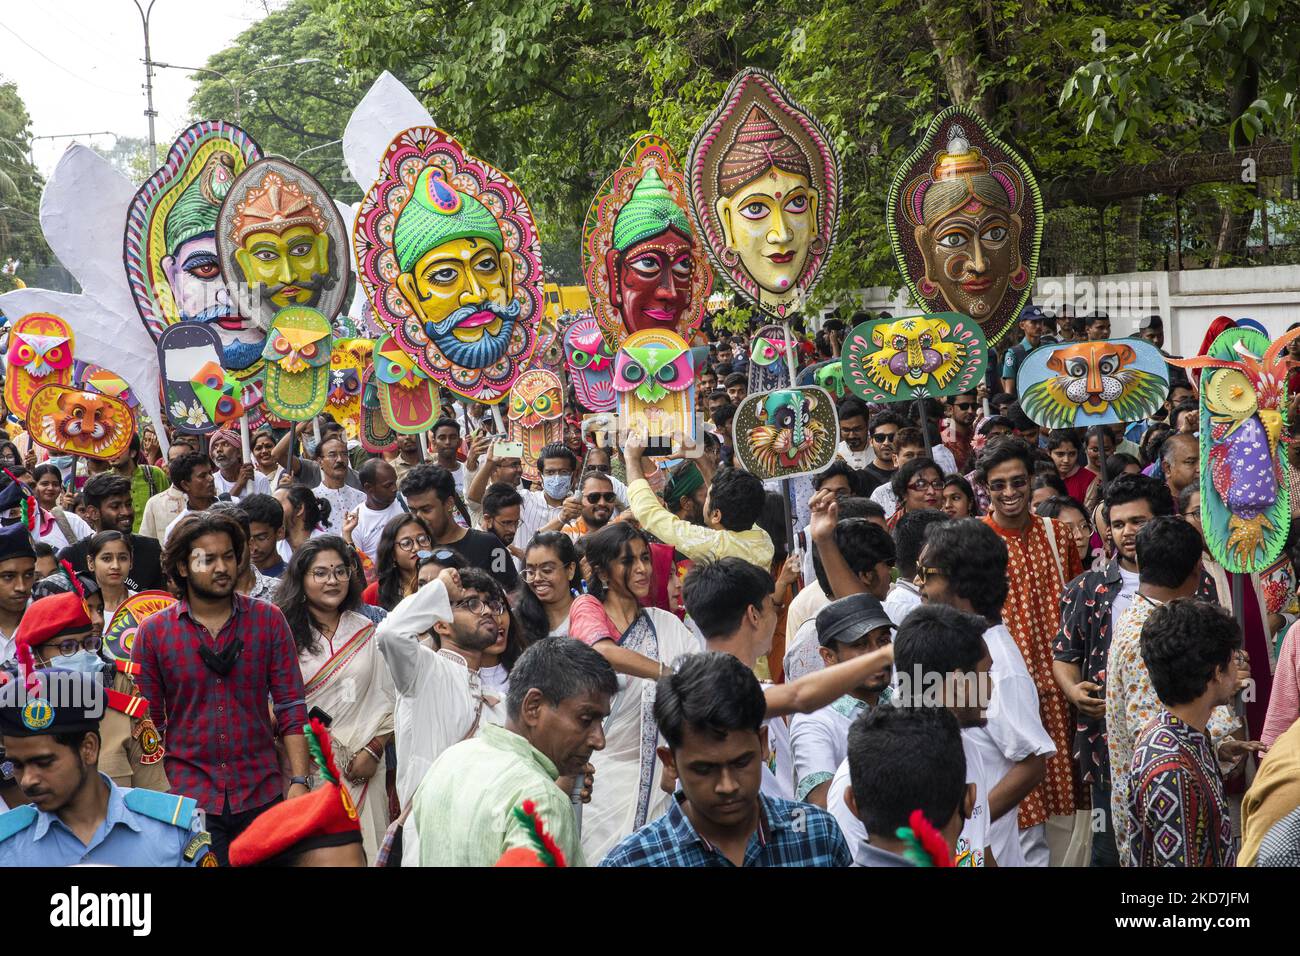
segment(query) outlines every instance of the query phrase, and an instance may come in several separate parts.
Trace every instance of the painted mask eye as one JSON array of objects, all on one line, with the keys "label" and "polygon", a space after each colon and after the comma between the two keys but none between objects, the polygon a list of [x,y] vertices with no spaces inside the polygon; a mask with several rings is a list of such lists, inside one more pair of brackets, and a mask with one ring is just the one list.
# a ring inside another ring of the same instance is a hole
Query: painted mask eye
[{"label": "painted mask eye", "polygon": [[679,377],[679,371],[674,363],[661,368],[656,374],[655,378],[662,384],[667,385],[671,384],[677,381]]},{"label": "painted mask eye", "polygon": [[893,342],[894,348],[900,351],[905,350],[907,346],[907,340],[903,335],[894,336],[894,340]]},{"label": "painted mask eye", "polygon": [[809,207],[808,196],[801,194],[790,198],[785,205],[786,212],[801,214],[807,211]]},{"label": "painted mask eye", "polygon": [[1008,229],[1004,226],[999,226],[990,227],[982,234],[982,238],[986,241],[995,243],[1003,241],[1008,235]]},{"label": "painted mask eye", "polygon": [[638,363],[631,360],[624,368],[622,372],[624,379],[629,382],[635,384],[642,382],[646,376],[646,370]]},{"label": "painted mask eye", "polygon": [[522,397],[515,397],[512,402],[513,409],[518,415],[522,415],[526,413],[528,408],[527,402]]},{"label": "painted mask eye", "polygon": [[1099,371],[1104,375],[1113,375],[1118,368],[1118,362],[1115,356],[1105,356],[1098,362]]},{"label": "painted mask eye", "polygon": [[1069,376],[1075,378],[1081,378],[1086,376],[1088,372],[1088,365],[1087,361],[1081,358],[1070,359],[1066,364],[1066,371]]},{"label": "painted mask eye", "polygon": [[317,343],[309,343],[301,349],[300,354],[303,358],[311,358],[316,356],[318,352],[318,347]]},{"label": "painted mask eye", "polygon": [[953,232],[938,238],[938,244],[945,249],[957,249],[962,247],[967,244],[967,237],[960,232]]},{"label": "painted mask eye", "polygon": [[580,349],[575,349],[572,353],[570,360],[572,366],[578,369],[582,369],[588,366],[592,360],[592,355]]},{"label": "painted mask eye", "polygon": [[64,358],[64,353],[61,346],[55,346],[46,354],[46,360],[51,363],[60,361]]},{"label": "painted mask eye", "polygon": [[29,363],[35,356],[35,352],[29,345],[23,344],[18,347],[15,353],[17,360],[23,363]]},{"label": "painted mask eye", "polygon": [[291,350],[291,346],[287,339],[282,335],[278,335],[273,343],[273,349],[278,353],[282,355],[287,355]]},{"label": "painted mask eye", "polygon": [[750,220],[758,220],[766,217],[769,212],[767,205],[759,201],[754,201],[747,204],[739,210],[741,215]]},{"label": "painted mask eye", "polygon": [[535,413],[544,414],[550,411],[552,407],[552,399],[548,394],[543,394],[536,399],[533,406]]}]

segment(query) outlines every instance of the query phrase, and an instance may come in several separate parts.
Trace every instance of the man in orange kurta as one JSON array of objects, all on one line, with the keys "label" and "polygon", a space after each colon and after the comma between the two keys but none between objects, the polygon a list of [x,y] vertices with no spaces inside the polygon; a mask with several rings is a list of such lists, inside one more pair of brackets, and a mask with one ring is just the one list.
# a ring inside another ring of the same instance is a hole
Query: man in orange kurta
[{"label": "man in orange kurta", "polygon": [[1057,863],[1073,827],[1073,816],[1077,807],[1075,769],[1071,756],[1074,720],[1069,703],[1052,675],[1053,641],[1060,627],[1061,601],[1066,584],[1084,570],[1068,529],[1058,522],[1034,515],[1030,506],[1031,453],[1025,441],[1010,436],[990,444],[980,456],[976,469],[990,494],[990,514],[982,520],[1004,539],[1008,549],[1009,592],[1002,616],[1023,657],[1038,690],[1041,723],[1056,745],[1056,754],[1048,759],[1045,779],[1021,802],[1019,821],[1027,864],[1048,865],[1049,857],[1047,820],[1060,817],[1052,833],[1060,832],[1064,842],[1049,855]]}]

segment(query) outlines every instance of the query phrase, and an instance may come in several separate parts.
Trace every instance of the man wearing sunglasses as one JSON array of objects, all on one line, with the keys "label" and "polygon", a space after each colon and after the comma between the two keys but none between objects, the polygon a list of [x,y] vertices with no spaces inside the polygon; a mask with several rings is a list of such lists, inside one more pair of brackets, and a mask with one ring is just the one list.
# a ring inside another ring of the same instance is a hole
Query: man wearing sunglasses
[{"label": "man wearing sunglasses", "polygon": [[877,487],[889,484],[898,467],[897,454],[897,435],[908,424],[903,417],[893,411],[882,411],[872,416],[869,435],[875,459],[862,470]]},{"label": "man wearing sunglasses", "polygon": [[969,469],[972,456],[972,440],[974,436],[974,422],[978,412],[979,405],[975,390],[948,397],[946,409],[947,420],[941,435],[944,446],[952,453],[956,468],[956,473],[964,475]]},{"label": "man wearing sunglasses", "polygon": [[579,500],[582,510],[581,515],[575,520],[565,525],[561,530],[576,541],[585,535],[596,531],[608,524],[613,514],[617,497],[610,477],[598,471],[586,471],[579,480]]}]

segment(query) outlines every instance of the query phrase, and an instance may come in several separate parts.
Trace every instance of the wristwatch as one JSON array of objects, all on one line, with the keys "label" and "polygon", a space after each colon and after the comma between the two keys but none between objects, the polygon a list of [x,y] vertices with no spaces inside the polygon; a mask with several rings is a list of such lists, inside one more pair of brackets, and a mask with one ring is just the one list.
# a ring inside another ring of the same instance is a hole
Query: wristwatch
[{"label": "wristwatch", "polygon": [[290,786],[297,785],[303,786],[304,788],[308,788],[308,782],[306,776],[294,776],[290,778]]}]

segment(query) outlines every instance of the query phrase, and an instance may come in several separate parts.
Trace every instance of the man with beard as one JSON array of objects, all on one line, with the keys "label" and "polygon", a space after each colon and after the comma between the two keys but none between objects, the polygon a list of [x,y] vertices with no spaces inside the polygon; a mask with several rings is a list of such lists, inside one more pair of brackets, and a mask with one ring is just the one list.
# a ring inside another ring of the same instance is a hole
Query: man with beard
[{"label": "man with beard", "polygon": [[162,469],[150,464],[137,464],[140,453],[140,439],[138,435],[133,435],[128,448],[112,465],[113,470],[127,479],[130,483],[134,517],[134,525],[131,530],[139,533],[147,503],[152,497],[167,489],[170,484],[168,477]]},{"label": "man with beard", "polygon": [[585,535],[592,533],[604,527],[612,517],[617,496],[609,476],[597,471],[587,471],[580,477],[578,485],[578,495],[582,510],[580,516],[575,520],[565,525],[561,530],[576,541]]},{"label": "man with beard", "polygon": [[252,494],[269,494],[273,491],[266,476],[255,470],[252,462],[243,460],[241,439],[237,431],[222,428],[213,433],[209,441],[209,453],[215,465],[213,476],[218,496],[227,495],[232,502]]},{"label": "man with beard", "polygon": [[163,566],[174,588],[183,595],[177,603],[148,617],[138,629],[131,656],[139,669],[136,686],[151,705],[151,713],[166,744],[165,770],[174,791],[192,796],[206,812],[214,853],[225,866],[229,843],[265,809],[283,799],[283,783],[275,739],[280,739],[292,771],[287,797],[306,795],[310,758],[302,731],[306,718],[305,693],[292,635],[281,611],[272,604],[236,593],[236,583],[246,545],[240,525],[229,515],[203,512],[184,516],[173,529],[163,556]]},{"label": "man with beard", "polygon": [[444,359],[455,367],[476,370],[488,368],[505,356],[522,307],[515,297],[515,262],[505,246],[499,222],[477,198],[451,188],[441,167],[429,166],[420,173],[394,226],[394,249],[398,271],[396,288],[414,312],[428,339],[426,361]]},{"label": "man with beard", "polygon": [[[87,481],[82,491],[89,521],[95,531],[117,531],[130,538],[131,569],[125,586],[134,591],[165,588],[165,580],[161,568],[161,546],[156,539],[131,532],[134,516],[131,481],[115,472],[95,475]],[[57,560],[69,562],[75,570],[81,571],[88,568],[89,539],[83,539],[59,552]]]},{"label": "man with beard", "polygon": [[975,391],[971,390],[947,398],[947,423],[942,430],[942,441],[952,454],[956,467],[956,474],[965,474],[969,468],[972,456],[972,440],[974,436],[974,422],[978,413],[979,405]]},{"label": "man with beard", "polygon": [[[540,823],[569,866],[585,866],[568,792],[573,778],[587,771],[592,753],[606,746],[601,722],[607,717],[619,683],[613,669],[596,651],[569,637],[540,641],[526,650],[512,668],[504,726],[485,725],[477,738],[452,745],[434,762],[414,798],[414,821],[427,838],[421,841],[418,862],[424,866],[491,866],[509,849],[536,847],[535,821]],[[517,811],[528,800],[532,811],[521,819]]]},{"label": "man with beard", "polygon": [[[20,682],[11,680],[0,693],[0,746],[28,803],[0,815],[0,866],[109,866],[182,867],[211,865],[208,835],[202,831],[202,820],[192,798],[120,786],[98,768],[101,752],[100,721],[107,705],[105,688],[93,675],[41,670],[31,696],[19,693]],[[59,621],[49,620],[36,625],[46,630],[58,629]]]},{"label": "man with beard", "polygon": [[1075,825],[1075,770],[1070,756],[1074,728],[1068,700],[1052,675],[1053,645],[1060,628],[1063,593],[1067,583],[1082,574],[1081,560],[1069,529],[1059,522],[1033,514],[1030,509],[1030,471],[1033,459],[1029,444],[1015,436],[990,442],[977,460],[976,478],[989,492],[991,513],[981,520],[1004,540],[1008,551],[1007,575],[1009,587],[1003,618],[1037,687],[1042,722],[1058,752],[1048,760],[1047,778],[1022,803],[1019,822],[1027,865],[1061,864]]},{"label": "man with beard", "polygon": [[[865,676],[862,681],[832,703],[810,714],[795,714],[790,725],[790,740],[795,770],[796,798],[824,808],[830,783],[839,764],[846,758],[848,729],[856,718],[889,700],[891,669],[887,660],[879,669]],[[816,634],[823,662],[828,667],[872,653],[890,645],[894,628],[880,601],[871,594],[855,594],[833,602],[819,612],[816,619]]]},{"label": "man with beard", "polygon": [[[401,483],[401,491],[412,514],[424,521],[436,545],[447,547],[461,554],[471,566],[489,572],[508,591],[512,591],[518,582],[518,573],[514,560],[499,538],[488,532],[461,527],[454,519],[455,485],[451,475],[439,466],[426,463],[412,469]],[[518,529],[515,536],[522,539],[523,531]]]},{"label": "man with beard", "polygon": [[[485,692],[479,672],[482,653],[493,645],[500,634],[496,616],[502,610],[488,575],[475,567],[460,571],[445,568],[436,579],[402,600],[376,629],[375,636],[397,693],[394,707],[395,745],[401,756],[397,769],[396,795],[405,812],[431,765],[448,748],[481,732],[486,724],[502,725],[507,717],[501,700]],[[408,865],[420,860],[413,827],[403,828],[403,861]],[[437,650],[421,641],[432,630],[438,638]]]},{"label": "man with beard", "polygon": [[217,498],[212,461],[207,455],[197,452],[191,452],[171,461],[169,468],[172,486],[186,495],[185,508],[165,528],[161,540],[165,546],[177,524],[188,515],[207,510]]},{"label": "man with beard", "polygon": [[[515,488],[505,484],[495,484],[490,486],[484,496],[482,505],[483,511],[482,525],[483,529],[499,538],[502,544],[511,547],[515,542],[520,522],[520,514],[522,507],[522,498]],[[521,554],[521,548],[513,547],[512,553]]]},{"label": "man with beard", "polygon": [[163,231],[163,244],[166,251],[160,262],[168,283],[180,322],[214,323],[222,344],[222,363],[225,368],[240,370],[250,367],[261,358],[266,331],[238,313],[222,280],[215,233],[220,204],[234,177],[233,170],[218,170],[219,166],[231,166],[231,158],[227,153],[215,152],[201,172],[184,190],[166,215]]}]

